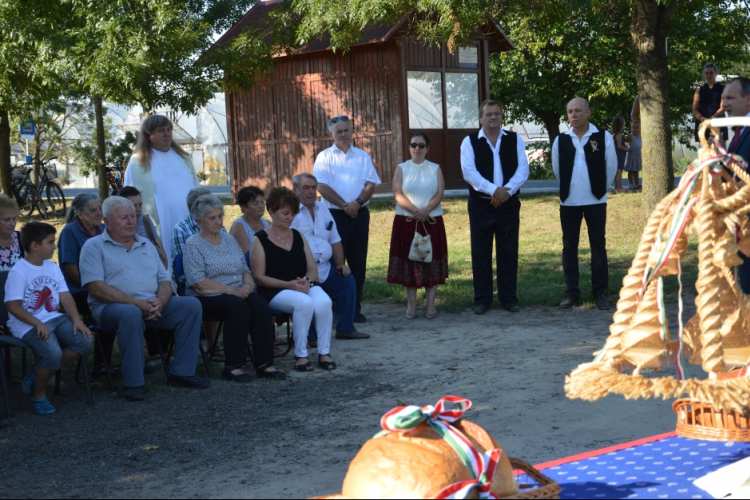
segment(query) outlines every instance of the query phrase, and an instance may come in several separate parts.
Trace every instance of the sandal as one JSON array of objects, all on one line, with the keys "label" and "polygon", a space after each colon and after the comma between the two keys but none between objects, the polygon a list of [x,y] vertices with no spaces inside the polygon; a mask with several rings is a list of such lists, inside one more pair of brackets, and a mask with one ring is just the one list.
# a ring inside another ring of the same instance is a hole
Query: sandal
[{"label": "sandal", "polygon": [[34,399],[29,395],[29,399],[37,415],[43,416],[52,414],[56,413],[56,409],[49,401],[46,397],[40,400]]},{"label": "sandal", "polygon": [[22,390],[25,395],[30,395],[35,384],[37,372],[36,365],[32,365],[26,376],[24,378],[22,382]]},{"label": "sandal", "polygon": [[325,370],[330,371],[335,370],[337,367],[335,362],[331,361],[322,361],[321,358],[324,355],[319,355],[318,360],[318,365]]},{"label": "sandal", "polygon": [[295,362],[299,359],[303,359],[298,357],[294,357],[295,364],[294,365],[295,370],[301,372],[312,372],[314,369],[312,365],[309,361],[307,363],[303,364],[298,364]]}]

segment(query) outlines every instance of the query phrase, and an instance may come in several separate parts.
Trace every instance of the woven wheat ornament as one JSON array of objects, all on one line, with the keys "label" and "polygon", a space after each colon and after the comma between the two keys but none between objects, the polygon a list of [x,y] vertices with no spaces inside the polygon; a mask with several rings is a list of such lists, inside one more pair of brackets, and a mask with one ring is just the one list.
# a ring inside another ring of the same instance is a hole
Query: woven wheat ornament
[{"label": "woven wheat ornament", "polygon": [[[649,217],[636,254],[622,287],[609,338],[593,362],[580,365],[566,379],[566,393],[569,398],[593,401],[612,393],[624,395],[628,399],[659,397],[666,399],[687,395],[692,399],[713,405],[717,408],[745,412],[750,411],[750,375],[720,380],[716,375],[750,365],[750,297],[741,292],[736,266],[742,263],[738,251],[750,256],[750,179],[745,161],[741,157],[730,154],[718,143],[709,144],[704,138],[705,129],[710,128],[715,137],[719,137],[718,130],[705,121],[699,133],[703,147],[699,157],[688,169],[677,188],[660,202]],[[689,232],[698,236],[697,314],[685,323],[682,317],[682,263],[687,250]],[[664,277],[676,275],[680,280],[678,325],[670,325],[666,319],[664,297]],[[706,379],[685,379],[683,359],[702,366],[708,375]],[[645,370],[656,371],[675,362],[678,377],[644,377]]]}]

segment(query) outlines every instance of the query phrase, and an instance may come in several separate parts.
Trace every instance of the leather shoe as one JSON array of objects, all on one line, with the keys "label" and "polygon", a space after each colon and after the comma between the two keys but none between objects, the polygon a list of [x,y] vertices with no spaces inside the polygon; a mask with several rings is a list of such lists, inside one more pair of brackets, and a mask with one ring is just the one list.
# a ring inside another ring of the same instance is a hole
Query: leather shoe
[{"label": "leather shoe", "polygon": [[476,304],[474,312],[474,313],[478,315],[482,315],[486,313],[490,308],[490,304],[482,303]]},{"label": "leather shoe", "polygon": [[170,374],[168,380],[169,385],[197,389],[204,389],[209,387],[210,383],[208,380],[194,376],[179,376]]},{"label": "leather shoe", "polygon": [[225,367],[222,372],[221,377],[223,380],[241,383],[248,383],[252,382],[252,378],[249,374],[245,373],[237,375],[231,372],[236,368],[230,367]]},{"label": "leather shoe", "polygon": [[578,303],[578,300],[574,299],[571,297],[566,296],[563,300],[559,305],[559,307],[565,309],[569,309],[571,308]]},{"label": "leather shoe", "polygon": [[353,322],[356,323],[366,323],[367,319],[366,318],[363,314],[358,312],[357,314],[356,312]]},{"label": "leather shoe", "polygon": [[356,330],[355,331],[346,333],[338,333],[335,335],[336,339],[369,339],[371,335],[364,333],[360,332]]},{"label": "leather shoe", "polygon": [[603,310],[609,310],[610,308],[610,304],[603,293],[599,293],[599,294],[594,295],[594,298],[598,309]]},{"label": "leather shoe", "polygon": [[129,402],[143,401],[145,398],[145,392],[144,387],[125,387],[124,394],[125,400]]},{"label": "leather shoe", "polygon": [[510,312],[515,313],[520,312],[520,307],[515,303],[503,303],[503,308]]}]

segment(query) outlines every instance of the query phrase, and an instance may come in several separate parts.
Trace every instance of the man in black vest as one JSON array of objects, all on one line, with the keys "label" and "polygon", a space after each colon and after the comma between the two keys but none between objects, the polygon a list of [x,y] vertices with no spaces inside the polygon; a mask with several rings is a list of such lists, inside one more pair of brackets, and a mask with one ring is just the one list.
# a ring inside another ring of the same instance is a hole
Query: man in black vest
[{"label": "man in black vest", "polygon": [[497,101],[486,100],[479,107],[479,120],[482,128],[464,139],[461,146],[461,165],[464,179],[469,185],[470,195],[468,205],[470,224],[475,313],[484,314],[490,307],[493,297],[492,274],[492,253],[493,239],[496,245],[498,299],[505,309],[511,312],[519,312],[516,290],[517,280],[520,213],[519,189],[529,177],[529,166],[523,141],[516,133],[502,130],[502,107]]},{"label": "man in black vest", "polygon": [[598,308],[604,310],[610,309],[605,295],[608,285],[608,265],[606,247],[606,224],[607,188],[613,182],[617,168],[616,152],[613,137],[609,132],[599,129],[588,121],[590,114],[589,103],[585,99],[575,98],[568,103],[567,115],[571,128],[556,138],[552,148],[552,160],[554,173],[560,182],[560,214],[563,237],[563,266],[567,287],[565,299],[560,303],[560,308],[571,308],[580,300],[578,250],[582,218],[586,220],[591,251],[592,271],[592,292]]}]

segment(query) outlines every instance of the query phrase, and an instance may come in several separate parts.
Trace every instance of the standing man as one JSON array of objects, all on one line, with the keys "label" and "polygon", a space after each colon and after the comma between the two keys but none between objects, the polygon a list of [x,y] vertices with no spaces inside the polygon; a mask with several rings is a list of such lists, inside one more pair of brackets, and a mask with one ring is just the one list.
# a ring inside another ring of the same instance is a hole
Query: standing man
[{"label": "standing man", "polygon": [[469,195],[468,207],[470,226],[475,314],[484,314],[489,310],[493,297],[492,274],[492,253],[493,239],[496,245],[497,284],[499,301],[505,309],[511,312],[518,312],[517,284],[520,210],[519,190],[529,177],[529,166],[524,142],[516,133],[502,130],[502,107],[497,101],[486,100],[479,107],[480,130],[466,137],[461,144],[461,165],[464,179],[469,185]]},{"label": "standing man", "polygon": [[291,226],[305,237],[318,268],[318,282],[334,303],[339,319],[336,328],[336,339],[368,339],[369,335],[356,330],[353,323],[355,314],[356,298],[356,284],[350,270],[344,263],[344,252],[336,225],[330,212],[321,201],[316,201],[318,183],[316,177],[308,173],[301,173],[293,177],[294,190],[301,202],[300,209]]},{"label": "standing man", "polygon": [[345,257],[356,283],[356,296],[355,323],[366,323],[366,318],[361,312],[361,300],[366,272],[370,216],[367,205],[380,181],[370,155],[352,145],[352,121],[347,117],[342,115],[330,119],[327,125],[335,144],[320,153],[316,159],[313,172],[319,183],[318,188],[326,206],[331,212],[339,232]]},{"label": "standing man", "polygon": [[560,304],[561,308],[572,308],[580,300],[578,250],[582,218],[586,220],[591,251],[592,281],[592,292],[598,308],[606,311],[610,306],[605,296],[608,285],[608,265],[606,249],[606,219],[607,187],[613,182],[617,169],[617,161],[614,140],[611,134],[589,123],[590,110],[588,101],[582,98],[575,98],[567,104],[567,115],[571,128],[557,137],[552,148],[553,170],[560,183],[560,214],[563,237],[563,252],[562,259],[567,288],[565,298]]},{"label": "standing man", "polygon": [[[750,116],[750,79],[743,77],[736,78],[724,88],[723,97],[723,107],[729,117],[739,117]],[[739,127],[734,127],[734,136],[728,147],[729,152],[742,156],[746,163],[750,163],[750,127]],[[741,287],[744,293],[750,293],[750,258],[740,252],[740,256],[743,260],[739,273]]]}]

